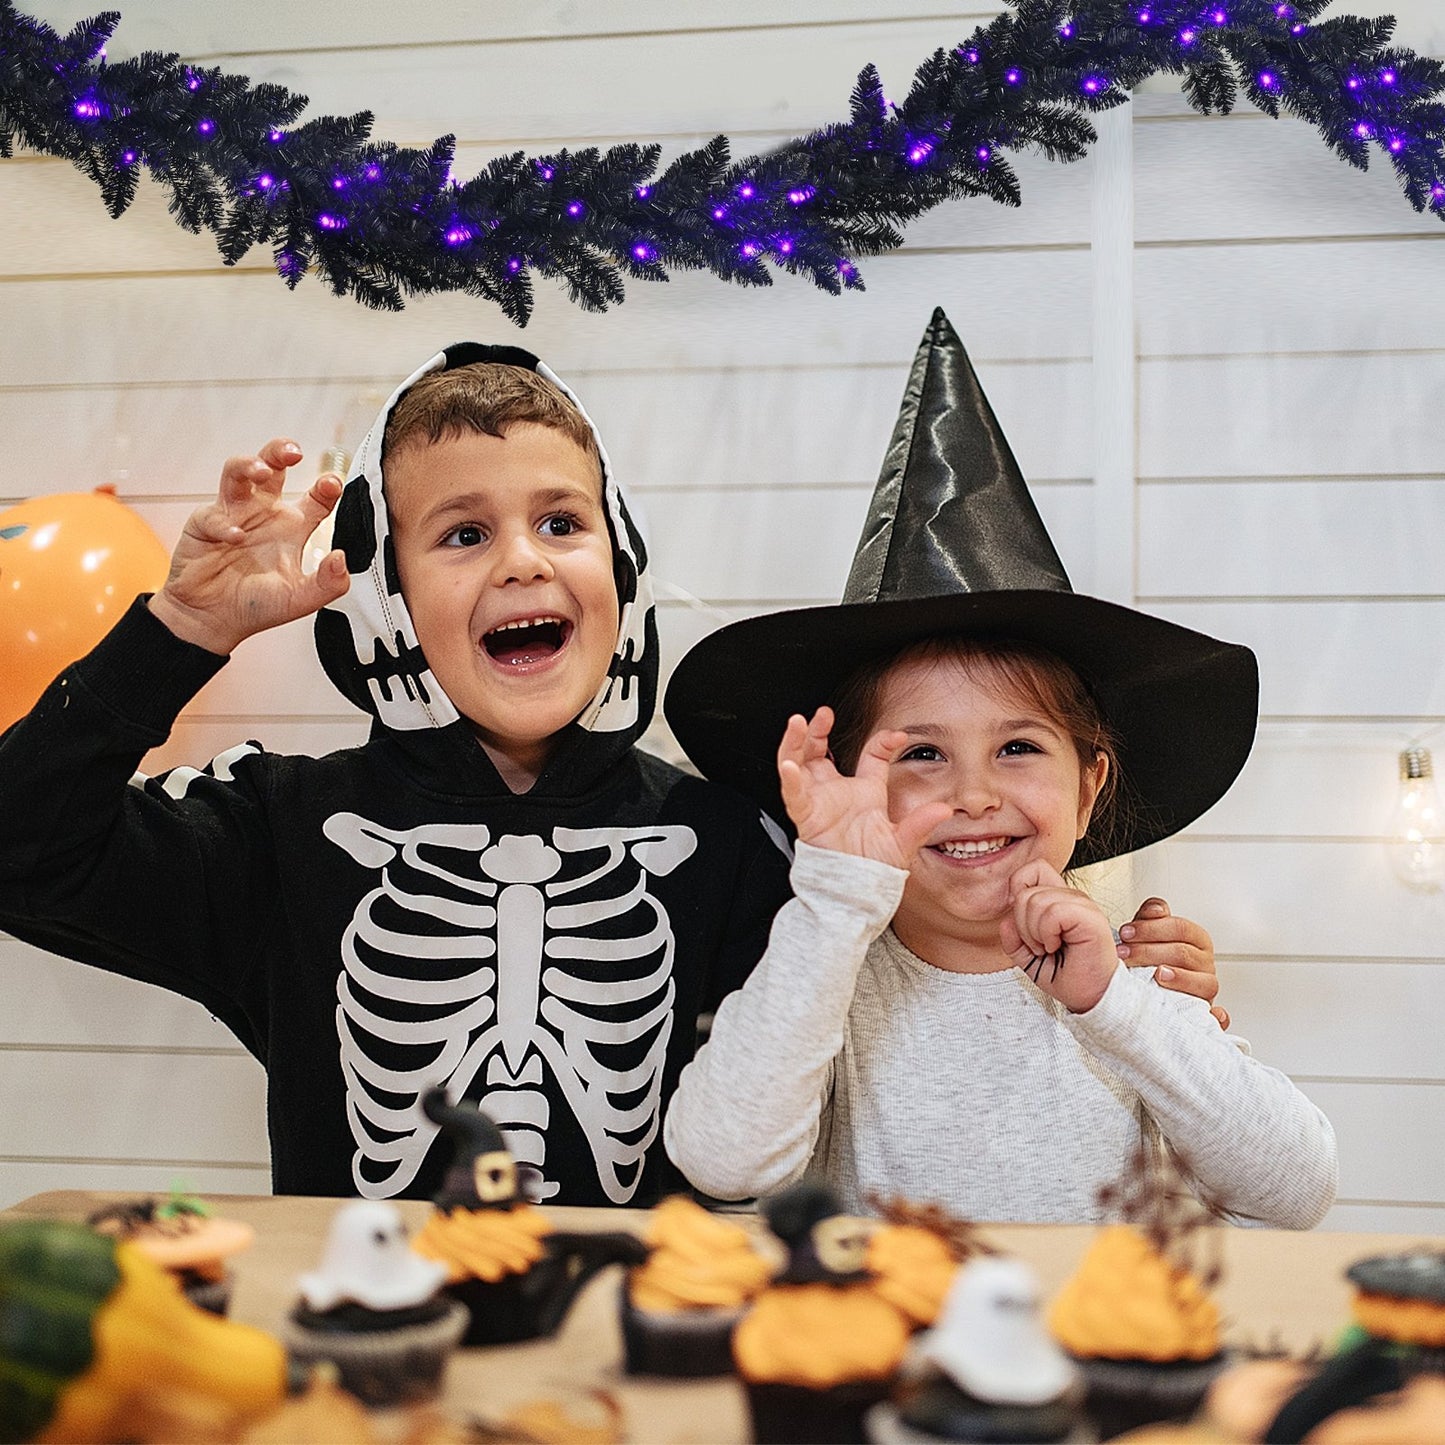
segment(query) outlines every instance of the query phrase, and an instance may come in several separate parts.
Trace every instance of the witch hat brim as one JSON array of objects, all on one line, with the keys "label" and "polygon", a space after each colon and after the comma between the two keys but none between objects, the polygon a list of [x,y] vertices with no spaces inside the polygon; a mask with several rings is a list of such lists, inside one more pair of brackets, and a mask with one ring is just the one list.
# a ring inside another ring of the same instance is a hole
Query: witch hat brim
[{"label": "witch hat brim", "polygon": [[842,604],[779,612],[734,623],[701,640],[680,662],[669,683],[663,711],[678,742],[703,775],[752,795],[771,815],[784,820],[775,756],[789,717],[833,701],[842,683],[862,665],[884,661],[914,643],[943,636],[1024,641],[1046,649],[1068,663],[1086,684],[1116,739],[1123,803],[1109,838],[1082,838],[1070,863],[1081,867],[1157,842],[1191,823],[1223,796],[1250,754],[1258,716],[1258,670],[1252,651],[1130,608],[1073,592],[957,336],[938,310],[920,348]]}]

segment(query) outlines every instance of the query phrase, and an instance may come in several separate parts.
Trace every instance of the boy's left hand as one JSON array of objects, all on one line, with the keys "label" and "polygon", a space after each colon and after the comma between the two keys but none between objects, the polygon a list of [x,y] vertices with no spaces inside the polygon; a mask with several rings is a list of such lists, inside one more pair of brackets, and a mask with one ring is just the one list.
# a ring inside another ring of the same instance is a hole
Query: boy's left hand
[{"label": "boy's left hand", "polygon": [[1172,915],[1165,899],[1152,896],[1141,903],[1133,919],[1120,928],[1118,955],[1128,966],[1156,969],[1156,981],[1163,987],[1201,998],[1212,1004],[1211,1011],[1222,1028],[1228,1030],[1230,1019],[1229,1011],[1214,1003],[1219,990],[1212,939],[1206,930],[1192,920]]}]

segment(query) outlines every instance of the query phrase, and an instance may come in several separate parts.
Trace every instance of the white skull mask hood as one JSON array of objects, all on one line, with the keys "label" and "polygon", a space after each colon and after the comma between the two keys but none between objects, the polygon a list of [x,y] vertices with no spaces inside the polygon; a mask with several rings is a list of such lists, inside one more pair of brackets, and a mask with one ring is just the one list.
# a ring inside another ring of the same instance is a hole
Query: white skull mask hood
[{"label": "white skull mask hood", "polygon": [[[558,386],[587,415],[573,392],[539,358],[517,347],[463,342],[437,353],[399,386],[385,404],[356,453],[336,515],[333,544],[344,551],[352,582],[347,594],[317,614],[315,632],[318,653],[329,678],[348,699],[366,711],[410,753],[431,766],[464,767],[461,776],[451,773],[452,785],[468,791],[505,789],[462,717],[430,671],[401,592],[385,500],[382,449],[386,424],[400,396],[427,373],[483,361],[526,367]],[[597,428],[587,417],[597,442],[603,477],[603,498],[612,541],[620,620],[611,664],[595,695],[571,725],[533,790],[536,794],[575,793],[625,752],[652,721],[659,670],[656,626],[644,542],[628,512]]]}]

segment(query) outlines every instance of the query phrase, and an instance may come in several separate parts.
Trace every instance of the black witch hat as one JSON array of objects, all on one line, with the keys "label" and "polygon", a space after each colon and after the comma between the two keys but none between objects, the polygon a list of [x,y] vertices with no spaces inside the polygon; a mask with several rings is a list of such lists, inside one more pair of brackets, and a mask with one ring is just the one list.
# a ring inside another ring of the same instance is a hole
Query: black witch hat
[{"label": "black witch hat", "polygon": [[789,716],[831,702],[841,683],[863,664],[887,659],[913,643],[945,635],[1027,641],[1058,655],[1083,679],[1116,739],[1126,810],[1109,840],[1080,839],[1071,862],[1080,867],[1160,841],[1197,818],[1223,795],[1249,756],[1257,721],[1258,673],[1253,652],[1124,606],[1074,593],[961,342],[941,309],[936,309],[917,353],[841,604],[768,614],[730,625],[706,637],[683,658],[669,683],[664,713],[681,747],[704,775],[750,794],[783,819],[775,756]]}]

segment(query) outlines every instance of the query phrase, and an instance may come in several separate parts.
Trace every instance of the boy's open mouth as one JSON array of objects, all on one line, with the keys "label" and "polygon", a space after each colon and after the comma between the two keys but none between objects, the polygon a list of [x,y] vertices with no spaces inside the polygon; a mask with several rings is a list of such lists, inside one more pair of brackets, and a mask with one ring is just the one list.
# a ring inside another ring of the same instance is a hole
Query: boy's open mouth
[{"label": "boy's open mouth", "polygon": [[482,644],[490,657],[508,666],[521,666],[544,660],[556,654],[565,645],[572,630],[572,623],[553,615],[542,615],[536,617],[511,621],[490,630],[483,635]]}]

